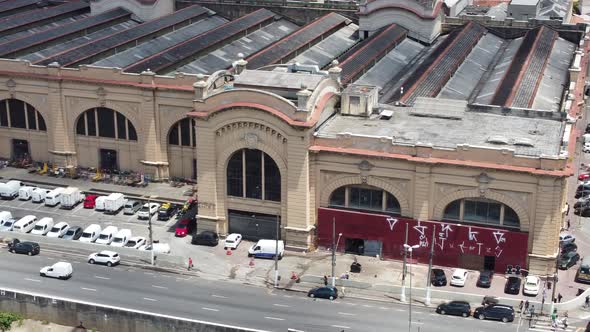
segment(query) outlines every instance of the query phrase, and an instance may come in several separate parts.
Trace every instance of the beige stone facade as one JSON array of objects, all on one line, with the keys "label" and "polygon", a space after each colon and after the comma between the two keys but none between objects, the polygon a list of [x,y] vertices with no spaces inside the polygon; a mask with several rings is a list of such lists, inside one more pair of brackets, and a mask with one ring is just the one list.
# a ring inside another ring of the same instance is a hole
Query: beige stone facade
[{"label": "beige stone facade", "polygon": [[[195,159],[199,196],[199,224],[223,234],[228,233],[228,209],[280,216],[283,236],[289,247],[313,248],[318,207],[327,207],[334,190],[346,185],[366,185],[381,189],[393,195],[399,203],[402,216],[420,220],[441,220],[447,204],[462,198],[486,198],[505,204],[515,211],[520,221],[520,231],[529,233],[529,268],[536,273],[553,273],[566,190],[567,158],[523,158],[501,150],[470,148],[451,150],[437,150],[430,147],[396,147],[386,143],[372,151],[354,147],[365,146],[364,142],[344,137],[329,139],[314,137],[318,123],[334,112],[339,99],[340,85],[328,75],[308,94],[303,106],[274,94],[253,88],[218,90],[211,88],[217,77],[201,81],[195,76],[161,77],[148,72],[138,75],[124,74],[116,70],[94,68],[66,69],[31,66],[23,62],[0,60],[0,100],[15,98],[32,105],[43,117],[47,125],[47,132],[0,128],[0,157],[11,158],[11,138],[28,140],[32,160],[72,166],[100,167],[99,149],[117,150],[119,168],[144,172],[161,181],[172,176],[192,177]],[[281,201],[228,197],[226,175],[230,155],[241,149],[254,149],[262,151],[272,158],[280,171]],[[76,123],[82,113],[97,107],[105,107],[120,113],[137,129],[137,141],[76,135]],[[187,117],[194,119],[195,146],[168,145],[171,128]]]}]

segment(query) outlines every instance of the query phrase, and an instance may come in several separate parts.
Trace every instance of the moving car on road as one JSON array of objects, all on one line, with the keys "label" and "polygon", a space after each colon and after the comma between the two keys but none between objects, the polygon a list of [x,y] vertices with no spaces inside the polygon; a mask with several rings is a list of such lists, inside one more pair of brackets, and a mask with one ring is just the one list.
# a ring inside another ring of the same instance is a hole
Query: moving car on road
[{"label": "moving car on road", "polygon": [[463,269],[455,269],[455,270],[452,276],[450,284],[453,286],[462,287],[464,286],[467,278],[468,272],[467,270]]},{"label": "moving car on road", "polygon": [[68,223],[64,222],[57,222],[59,223],[55,224],[47,234],[47,237],[59,238],[63,237],[66,233],[69,227]]},{"label": "moving car on road", "polygon": [[504,292],[508,294],[519,294],[520,290],[521,283],[521,279],[520,278],[515,276],[510,276],[512,277],[508,277],[508,278],[505,285]]},{"label": "moving car on road", "polygon": [[338,291],[336,287],[330,286],[323,286],[325,287],[320,287],[314,288],[309,291],[308,292],[308,297],[315,298],[323,298],[331,300],[337,299],[338,297]]},{"label": "moving car on road", "polygon": [[568,252],[564,254],[563,254],[558,257],[558,268],[564,270],[566,270],[575,265],[580,259],[580,255],[576,252]]},{"label": "moving car on road", "polygon": [[503,322],[512,322],[514,319],[514,310],[512,306],[499,304],[494,304],[483,307],[478,307],[474,312],[473,316],[481,320],[487,319],[494,320],[500,320]]},{"label": "moving car on road", "polygon": [[487,288],[491,287],[491,283],[493,278],[493,271],[485,270],[486,271],[481,271],[478,279],[476,285],[478,287]]},{"label": "moving car on road", "polygon": [[89,255],[88,259],[88,263],[91,264],[104,264],[110,267],[114,265],[116,265],[120,263],[120,258],[119,254],[113,251],[105,251],[107,250],[96,253],[93,253]]},{"label": "moving car on road", "polygon": [[242,240],[242,235],[237,233],[233,233],[229,235],[225,238],[224,245],[224,249],[237,249]]},{"label": "moving car on road", "polygon": [[10,244],[9,245],[9,252],[13,253],[22,254],[26,254],[29,256],[36,255],[40,253],[40,247],[38,243],[26,241],[24,242],[20,242],[20,241],[16,239]]},{"label": "moving car on road", "polygon": [[148,219],[155,214],[158,210],[160,206],[158,203],[145,203],[138,213],[138,219]]},{"label": "moving car on road", "polygon": [[137,249],[146,244],[146,239],[143,237],[138,237],[132,237],[125,245],[126,249],[127,248]]},{"label": "moving car on road", "polygon": [[83,233],[83,229],[81,227],[77,226],[73,226],[69,228],[63,237],[63,239],[68,240],[79,240]]},{"label": "moving car on road", "polygon": [[540,286],[540,280],[538,277],[534,276],[527,276],[524,283],[523,290],[523,294],[526,295],[534,296],[538,295],[539,290]]},{"label": "moving car on road", "polygon": [[471,313],[471,309],[469,303],[465,301],[450,301],[452,302],[442,303],[437,307],[436,312],[443,315],[449,314],[450,315],[457,315],[465,317],[469,317]]},{"label": "moving car on road", "polygon": [[73,274],[73,269],[71,264],[66,262],[58,262],[50,266],[43,267],[40,271],[40,276],[45,277],[49,277],[61,279],[70,279]]},{"label": "moving car on road", "polygon": [[437,268],[433,268],[431,272],[431,284],[434,286],[446,286],[447,284],[447,279],[444,270]]}]

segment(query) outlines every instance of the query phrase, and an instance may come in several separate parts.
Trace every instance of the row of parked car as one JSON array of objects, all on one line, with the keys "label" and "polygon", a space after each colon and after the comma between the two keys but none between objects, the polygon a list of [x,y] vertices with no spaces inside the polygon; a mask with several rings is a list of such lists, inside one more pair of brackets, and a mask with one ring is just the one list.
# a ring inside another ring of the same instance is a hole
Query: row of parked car
[{"label": "row of parked car", "polygon": [[492,320],[499,320],[503,322],[512,322],[515,316],[515,312],[513,307],[509,305],[499,304],[489,304],[481,306],[472,311],[470,304],[465,301],[450,301],[452,302],[442,303],[437,307],[436,312],[443,315],[454,315],[466,317],[472,316],[481,320],[489,319]]},{"label": "row of parked car", "polygon": [[[35,215],[28,215],[16,220],[12,216],[11,212],[7,211],[0,211],[0,231],[11,231],[21,233],[27,233],[56,238],[61,238],[67,240],[78,240],[82,242],[110,245],[114,247],[124,247],[142,250],[152,250],[145,237],[137,236],[133,238],[131,230],[127,229],[119,229],[115,226],[108,226],[103,229],[97,224],[92,224],[83,229],[78,226],[71,226],[65,222],[54,223],[53,218],[49,217],[41,218],[39,221]],[[168,244],[160,243],[154,243],[153,246],[155,251],[163,253],[170,253],[170,248]]]},{"label": "row of parked car", "polygon": [[[539,293],[541,283],[540,278],[533,276],[526,276],[524,279],[524,283],[522,286],[522,295],[535,296]],[[504,290],[505,293],[510,294],[519,294],[521,289],[522,279],[518,276],[509,276],[506,280]],[[454,270],[451,278],[450,285],[458,287],[464,287],[470,271],[458,268]],[[431,274],[431,284],[434,286],[447,286],[447,279],[444,270],[436,268],[433,268]],[[487,288],[491,287],[492,281],[494,275],[492,271],[480,271],[476,284],[477,287]]]}]

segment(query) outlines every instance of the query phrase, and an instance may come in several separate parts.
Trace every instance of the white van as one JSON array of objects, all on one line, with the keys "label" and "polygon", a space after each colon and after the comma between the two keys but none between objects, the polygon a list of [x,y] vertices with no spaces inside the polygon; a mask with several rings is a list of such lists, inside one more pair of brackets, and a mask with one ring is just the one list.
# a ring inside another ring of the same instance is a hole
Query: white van
[{"label": "white van", "polygon": [[[277,240],[260,240],[248,250],[248,257],[265,258],[274,258],[277,251]],[[282,259],[284,252],[284,243],[281,239],[278,242],[278,259]]]},{"label": "white van", "polygon": [[111,246],[118,247],[124,247],[131,238],[132,233],[130,229],[121,229],[115,236],[112,242],[111,241]]},{"label": "white van", "polygon": [[69,279],[73,273],[73,269],[71,264],[66,262],[57,262],[51,266],[47,266],[43,267],[40,271],[40,276],[45,277],[51,277],[61,279]]},{"label": "white van", "polygon": [[113,240],[119,229],[115,226],[108,226],[104,229],[103,229],[95,243],[99,244],[103,244],[107,245],[111,243]]},{"label": "white van", "polygon": [[32,198],[33,192],[33,190],[37,187],[28,186],[24,186],[19,189],[19,200],[27,201],[28,200]]},{"label": "white van", "polygon": [[9,220],[12,219],[12,215],[11,212],[7,211],[1,211],[0,214],[0,224],[1,226],[4,222]]},{"label": "white van", "polygon": [[65,190],[65,188],[60,187],[54,189],[45,195],[45,205],[48,206],[57,206],[61,201],[61,196],[62,194]]},{"label": "white van", "polygon": [[37,222],[31,232],[31,234],[41,235],[45,235],[50,231],[54,224],[53,218],[48,217],[44,217]]},{"label": "white van", "polygon": [[27,233],[31,231],[35,225],[37,221],[37,217],[33,215],[27,215],[16,222],[13,227],[13,231],[16,232]]},{"label": "white van", "polygon": [[104,211],[105,209],[105,200],[107,196],[100,196],[96,198],[95,203],[95,210],[98,211]]},{"label": "white van", "polygon": [[79,240],[82,242],[94,242],[98,238],[100,234],[102,229],[101,226],[96,224],[93,224],[89,226],[83,231],[82,235]]},{"label": "white van", "polygon": [[32,202],[35,203],[42,203],[45,199],[46,195],[50,192],[50,190],[42,188],[35,188],[32,193]]},{"label": "white van", "polygon": [[16,180],[12,180],[5,183],[0,183],[0,196],[4,199],[13,199],[19,196],[19,190],[22,185],[21,181]]}]

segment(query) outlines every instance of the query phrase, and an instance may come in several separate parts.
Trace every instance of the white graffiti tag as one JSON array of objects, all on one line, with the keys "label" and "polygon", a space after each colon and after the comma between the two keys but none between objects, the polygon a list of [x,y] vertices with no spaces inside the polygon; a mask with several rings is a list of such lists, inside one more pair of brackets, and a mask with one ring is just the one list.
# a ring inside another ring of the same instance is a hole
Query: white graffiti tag
[{"label": "white graffiti tag", "polygon": [[396,218],[389,217],[386,219],[389,224],[391,232],[392,230],[393,232],[394,227],[397,223],[399,220]]},{"label": "white graffiti tag", "polygon": [[503,250],[502,249],[500,246],[497,246],[495,249],[495,254],[497,258],[499,258]]},{"label": "white graffiti tag", "polygon": [[458,245],[462,253],[464,253],[465,244],[464,241],[462,243]]},{"label": "white graffiti tag", "polygon": [[449,231],[450,232],[454,231],[453,230],[451,226],[452,225],[445,224],[441,224],[441,232],[438,233],[438,237],[439,243],[437,243],[441,250],[444,250],[444,244],[446,240],[448,240]]},{"label": "white graffiti tag", "polygon": [[480,232],[476,231],[472,231],[471,227],[469,227],[468,237],[469,241],[478,241],[476,235]]},{"label": "white graffiti tag", "polygon": [[504,238],[505,233],[500,231],[497,231],[493,232],[494,237],[498,245],[502,242],[506,242],[506,238]]},{"label": "white graffiti tag", "polygon": [[428,240],[426,236],[425,231],[427,228],[427,226],[422,226],[419,220],[417,225],[413,227],[420,235],[419,236],[419,243],[420,247],[428,247]]}]

